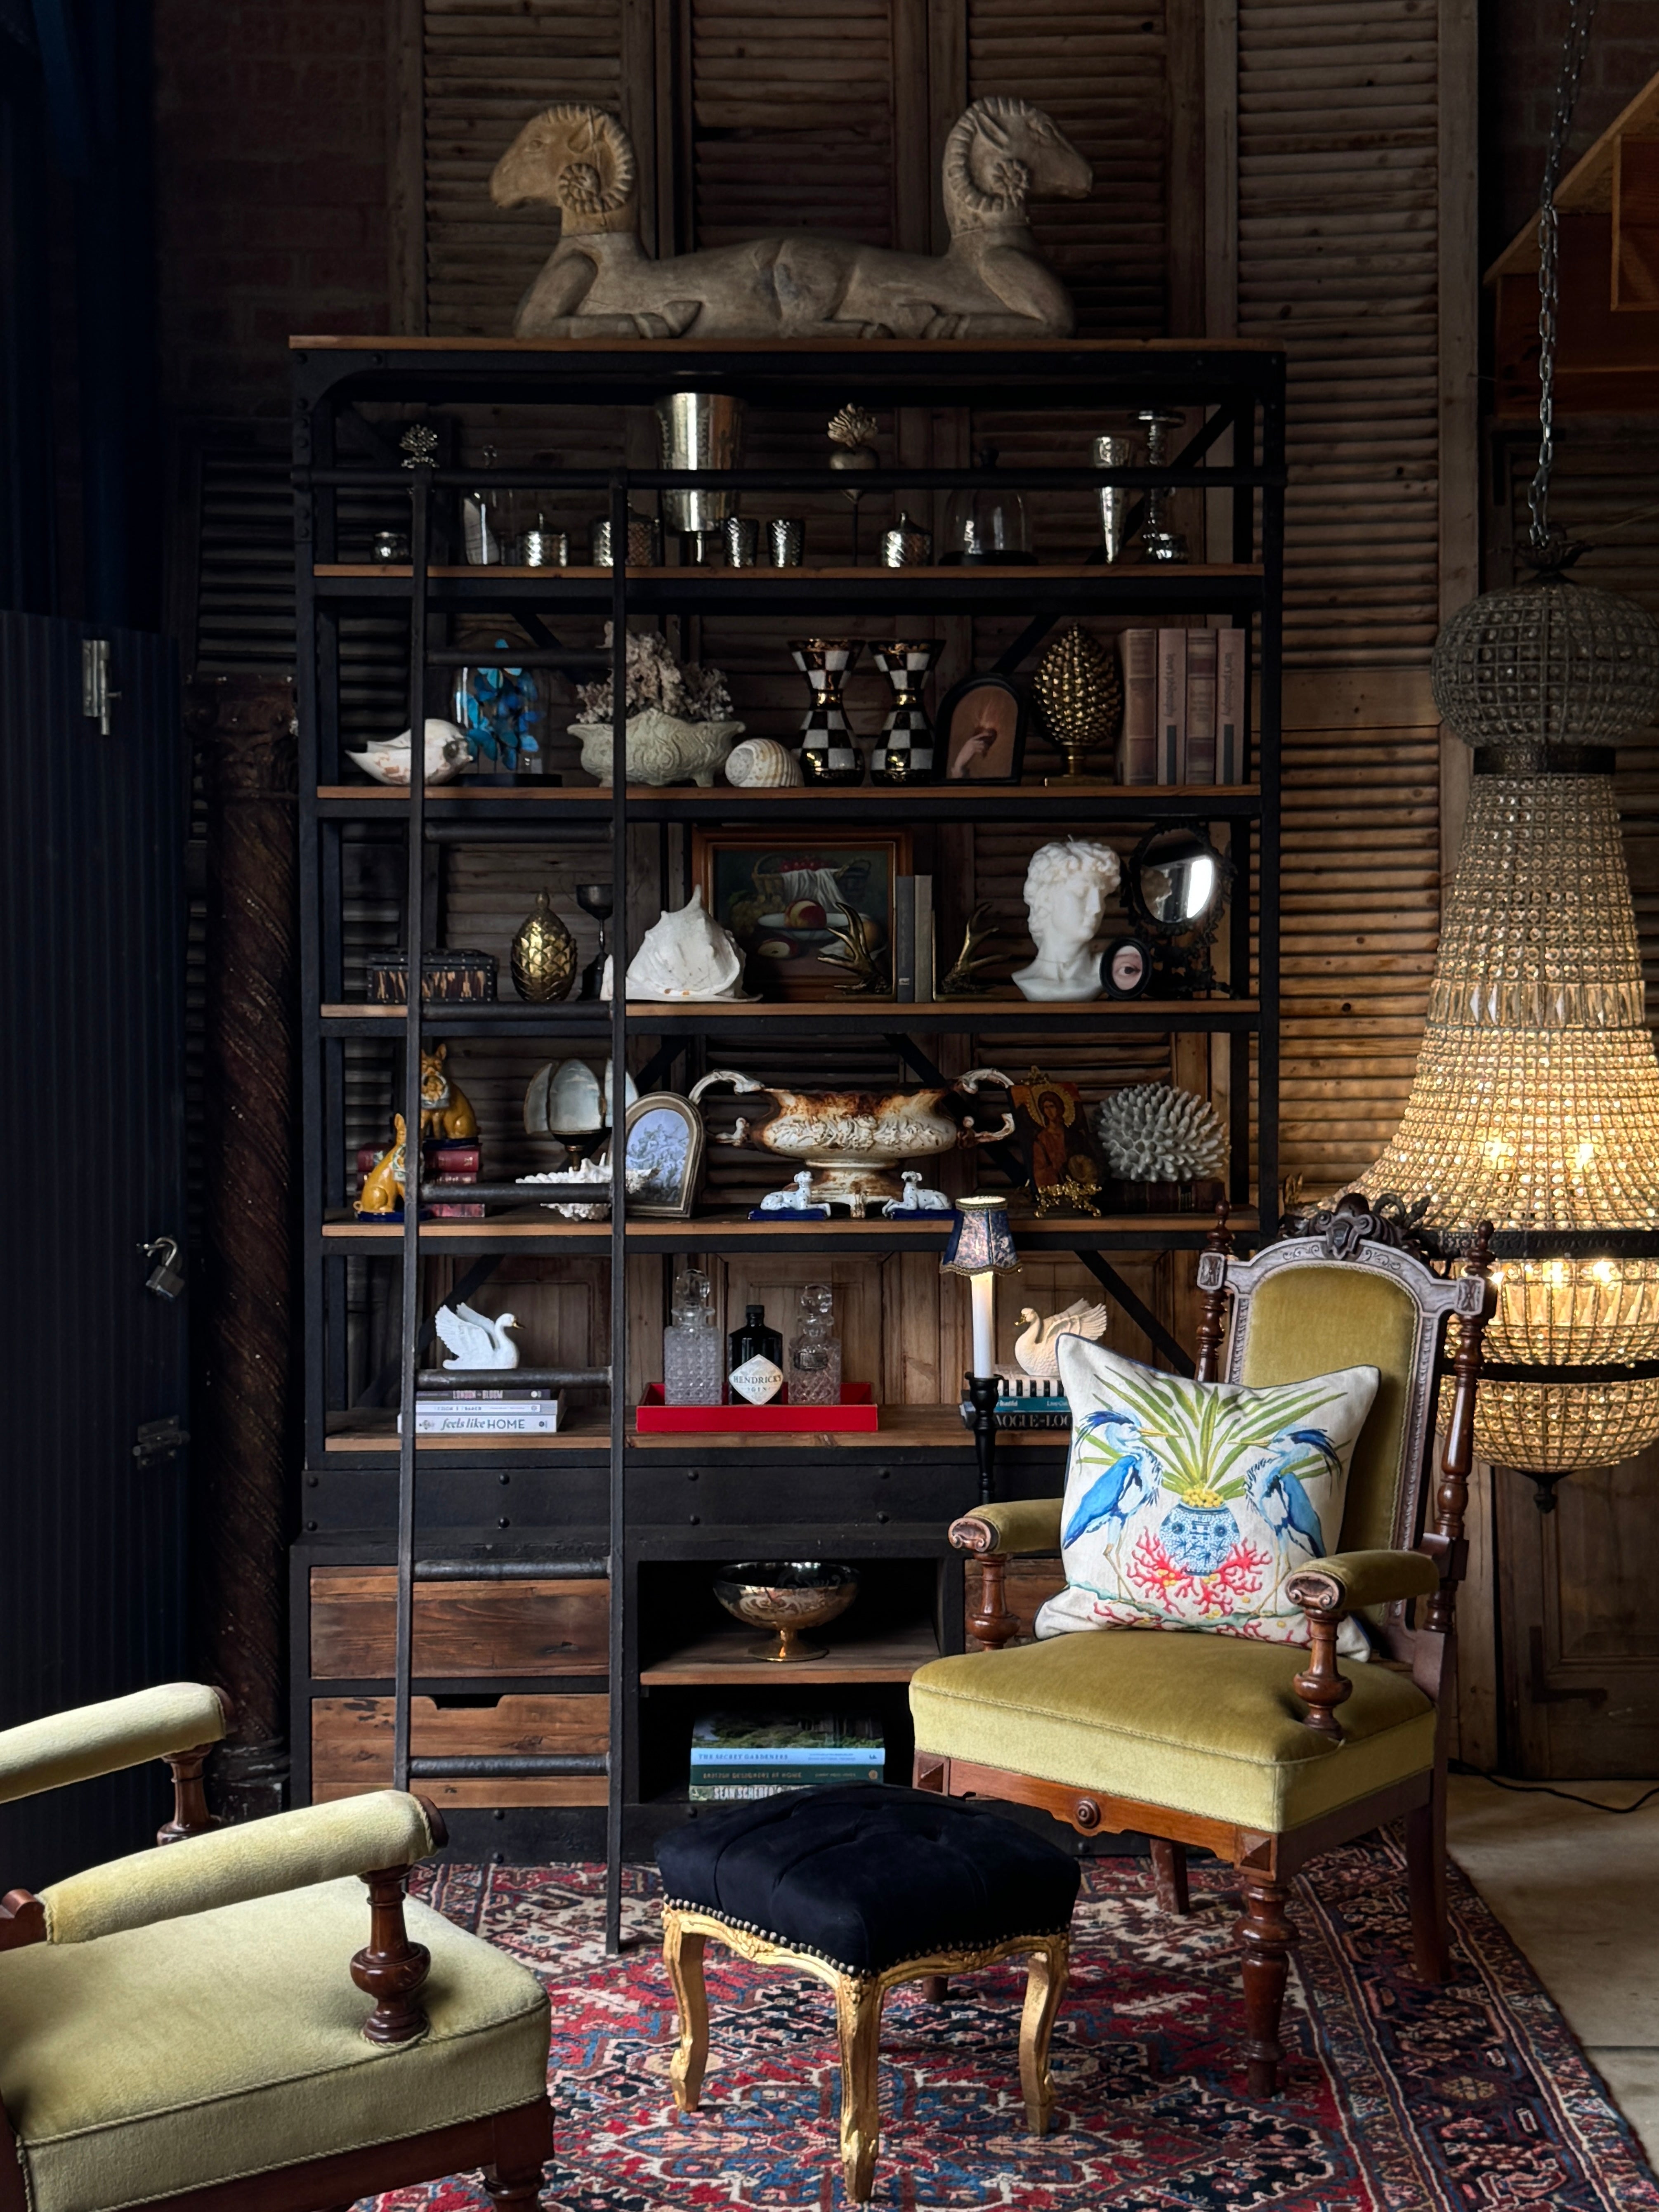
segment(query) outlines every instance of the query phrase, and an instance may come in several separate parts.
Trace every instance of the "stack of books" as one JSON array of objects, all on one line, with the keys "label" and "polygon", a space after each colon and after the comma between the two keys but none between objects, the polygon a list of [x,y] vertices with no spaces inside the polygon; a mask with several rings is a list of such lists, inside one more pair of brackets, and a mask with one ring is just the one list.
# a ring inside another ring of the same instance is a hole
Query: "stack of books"
[{"label": "stack of books", "polygon": [[936,984],[932,875],[906,875],[896,878],[891,939],[893,996],[899,1002],[933,1001]]},{"label": "stack of books", "polygon": [[698,1717],[692,1728],[689,1797],[692,1803],[757,1799],[787,1791],[861,1783],[881,1783],[884,1778],[884,1741],[880,1723],[867,1717],[780,1715],[764,1720],[751,1713],[712,1711]]},{"label": "stack of books", "polygon": [[514,1382],[511,1370],[503,1370],[501,1386],[458,1388],[447,1381],[441,1370],[423,1370],[417,1377],[416,1435],[550,1435],[557,1432],[563,1407],[562,1394],[556,1389]]},{"label": "stack of books", "polygon": [[1232,785],[1243,779],[1248,638],[1243,629],[1127,629],[1119,638],[1125,704],[1118,764],[1119,782],[1142,785]]},{"label": "stack of books", "polygon": [[[995,1417],[998,1428],[1035,1430],[1070,1430],[1072,1418],[1068,1401],[1056,1382],[1004,1374],[1000,1376],[1000,1387]],[[963,1400],[960,1408],[964,1425],[971,1428],[975,1413],[970,1401]]]},{"label": "stack of books", "polygon": [[[477,1141],[428,1139],[422,1147],[423,1180],[477,1183],[481,1170],[481,1150]],[[486,1211],[483,1203],[441,1203],[431,1205],[426,1211],[432,1218],[483,1218]],[[356,1153],[357,1194],[361,1195],[367,1177],[386,1150],[386,1145],[359,1147]]]}]

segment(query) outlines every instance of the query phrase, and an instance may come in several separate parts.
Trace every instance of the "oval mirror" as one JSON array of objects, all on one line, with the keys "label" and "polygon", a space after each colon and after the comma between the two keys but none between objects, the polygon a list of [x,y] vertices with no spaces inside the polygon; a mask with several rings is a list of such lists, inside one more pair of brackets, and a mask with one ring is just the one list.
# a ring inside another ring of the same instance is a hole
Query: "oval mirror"
[{"label": "oval mirror", "polygon": [[1131,860],[1127,885],[1131,908],[1146,926],[1171,935],[1204,929],[1214,921],[1225,902],[1231,866],[1200,828],[1178,824],[1156,828],[1142,838]]}]

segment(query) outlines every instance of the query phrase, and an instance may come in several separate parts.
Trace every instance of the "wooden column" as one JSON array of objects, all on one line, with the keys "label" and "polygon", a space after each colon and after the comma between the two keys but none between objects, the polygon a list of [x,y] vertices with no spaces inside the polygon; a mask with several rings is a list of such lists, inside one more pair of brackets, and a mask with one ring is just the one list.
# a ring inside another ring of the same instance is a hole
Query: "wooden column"
[{"label": "wooden column", "polygon": [[253,673],[191,679],[188,697],[208,800],[208,856],[204,1115],[204,1239],[191,1300],[196,1376],[191,1428],[197,1554],[196,1629],[204,1673],[234,1698],[238,1726],[212,1762],[217,1810],[234,1821],[281,1810],[287,1781],[285,1657],[285,1492],[293,1302],[291,1294],[294,1093],[297,1066],[295,942],[296,784],[292,680],[284,675]]}]

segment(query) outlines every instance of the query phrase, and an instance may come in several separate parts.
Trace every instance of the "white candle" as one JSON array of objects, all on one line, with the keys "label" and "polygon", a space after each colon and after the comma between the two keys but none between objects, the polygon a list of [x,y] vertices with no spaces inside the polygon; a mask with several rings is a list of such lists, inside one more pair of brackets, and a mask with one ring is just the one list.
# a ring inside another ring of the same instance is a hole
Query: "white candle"
[{"label": "white candle", "polygon": [[994,1372],[994,1272],[988,1270],[970,1275],[972,1346],[971,1372],[976,1376],[986,1376]]}]

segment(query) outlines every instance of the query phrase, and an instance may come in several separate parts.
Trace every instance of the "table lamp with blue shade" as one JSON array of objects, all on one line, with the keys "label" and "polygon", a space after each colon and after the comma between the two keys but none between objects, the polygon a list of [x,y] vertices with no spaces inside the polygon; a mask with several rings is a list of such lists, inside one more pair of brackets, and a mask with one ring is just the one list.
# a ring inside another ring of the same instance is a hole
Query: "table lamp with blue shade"
[{"label": "table lamp with blue shade", "polygon": [[994,1364],[994,1279],[997,1273],[1018,1272],[1018,1263],[1004,1196],[981,1194],[958,1199],[958,1218],[941,1263],[941,1271],[969,1277],[971,1303],[972,1351],[965,1389],[974,1413],[973,1427],[979,1462],[981,1504],[990,1504],[994,1494],[997,1406],[1001,1385]]}]

